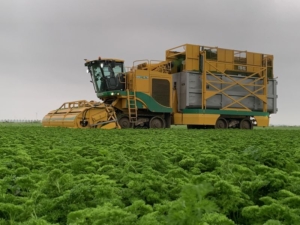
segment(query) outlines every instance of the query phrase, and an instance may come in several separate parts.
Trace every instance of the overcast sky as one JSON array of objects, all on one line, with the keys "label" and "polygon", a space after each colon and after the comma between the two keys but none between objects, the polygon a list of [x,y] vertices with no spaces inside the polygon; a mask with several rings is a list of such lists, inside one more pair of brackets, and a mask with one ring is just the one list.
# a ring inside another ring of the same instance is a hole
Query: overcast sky
[{"label": "overcast sky", "polygon": [[0,119],[36,119],[41,119],[49,111],[57,108],[64,102],[82,99],[91,100],[97,100],[89,77],[84,66],[84,59],[94,59],[98,56],[120,58],[124,59],[127,66],[131,66],[133,61],[139,59],[164,59],[165,50],[186,43],[211,46],[273,54],[275,58],[274,63],[274,73],[278,78],[278,113],[271,118],[271,124],[279,124],[300,125],[299,115],[300,107],[299,101],[300,93],[299,57],[300,47],[300,0],[186,0],[182,1],[176,0],[85,0],[0,0],[0,96],[1,102]]}]

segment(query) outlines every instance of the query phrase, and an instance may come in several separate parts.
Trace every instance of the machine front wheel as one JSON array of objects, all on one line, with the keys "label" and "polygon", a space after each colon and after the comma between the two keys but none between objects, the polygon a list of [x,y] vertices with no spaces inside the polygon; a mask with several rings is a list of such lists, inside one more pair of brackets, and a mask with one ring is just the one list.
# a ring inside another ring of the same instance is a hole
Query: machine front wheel
[{"label": "machine front wheel", "polygon": [[131,124],[128,117],[126,116],[121,117],[118,121],[118,122],[121,127],[121,129],[125,129],[132,128],[133,126],[132,122]]},{"label": "machine front wheel", "polygon": [[252,129],[253,127],[252,122],[248,119],[243,119],[240,123],[240,129]]},{"label": "machine front wheel", "polygon": [[227,129],[228,128],[228,124],[226,120],[223,118],[219,118],[216,123],[215,128],[218,129]]},{"label": "machine front wheel", "polygon": [[151,119],[149,123],[149,128],[165,128],[166,124],[165,125],[165,120],[163,118],[159,117],[156,116],[156,117],[151,118]]}]

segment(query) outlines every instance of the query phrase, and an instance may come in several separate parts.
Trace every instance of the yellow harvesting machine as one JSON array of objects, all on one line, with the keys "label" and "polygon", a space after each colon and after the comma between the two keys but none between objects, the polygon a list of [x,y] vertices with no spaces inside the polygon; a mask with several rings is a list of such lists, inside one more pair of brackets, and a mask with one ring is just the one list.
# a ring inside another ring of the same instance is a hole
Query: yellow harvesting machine
[{"label": "yellow harvesting machine", "polygon": [[44,118],[43,121],[44,126],[72,127],[76,128],[83,127],[97,128],[106,129],[120,128],[117,122],[116,114],[113,107],[105,105],[104,103],[82,100],[78,100],[80,101],[68,102],[64,103],[61,107],[48,113]]},{"label": "yellow harvesting machine", "polygon": [[55,126],[81,128],[98,128],[102,129],[125,128],[168,128],[172,125],[187,125],[188,129],[213,128],[230,128],[251,129],[255,126],[268,126],[270,114],[277,112],[277,82],[273,75],[273,55],[266,54],[189,44],[185,44],[171,49],[166,50],[164,61],[152,60],[138,60],[133,62],[133,66],[125,70],[124,61],[119,59],[105,59],[100,57],[96,60],[86,60],[85,64],[96,94],[102,102],[89,102],[83,100],[65,103],[59,108],[48,113],[44,118],[42,122],[44,126]]}]

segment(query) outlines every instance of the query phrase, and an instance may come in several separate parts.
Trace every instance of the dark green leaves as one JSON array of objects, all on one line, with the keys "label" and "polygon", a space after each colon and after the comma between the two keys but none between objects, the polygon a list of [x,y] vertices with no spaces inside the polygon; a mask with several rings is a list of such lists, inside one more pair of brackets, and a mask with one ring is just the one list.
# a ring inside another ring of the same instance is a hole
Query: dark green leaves
[{"label": "dark green leaves", "polygon": [[154,130],[89,130],[54,128],[44,128],[36,126],[1,126],[0,130],[2,134],[0,142],[0,224],[36,225],[41,224],[98,224],[115,225],[119,224],[156,225],[178,224],[187,225],[228,225],[239,224],[248,225],[252,224],[279,225],[297,224],[300,220],[300,172],[299,168],[300,158],[300,130],[256,129],[250,132],[239,130],[194,130],[176,129]]}]

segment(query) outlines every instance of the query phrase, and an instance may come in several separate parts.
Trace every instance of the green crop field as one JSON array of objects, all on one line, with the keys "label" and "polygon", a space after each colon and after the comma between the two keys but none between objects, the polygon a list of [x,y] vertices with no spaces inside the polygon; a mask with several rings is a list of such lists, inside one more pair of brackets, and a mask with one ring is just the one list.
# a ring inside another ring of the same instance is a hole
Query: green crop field
[{"label": "green crop field", "polygon": [[44,128],[38,125],[0,124],[0,225],[15,224],[30,225],[57,224],[146,225],[229,225],[238,224],[277,225],[281,224],[292,225],[300,224],[300,129],[271,128],[248,130],[190,130],[182,129],[148,130],[144,129],[126,130],[87,130],[56,128]]}]

